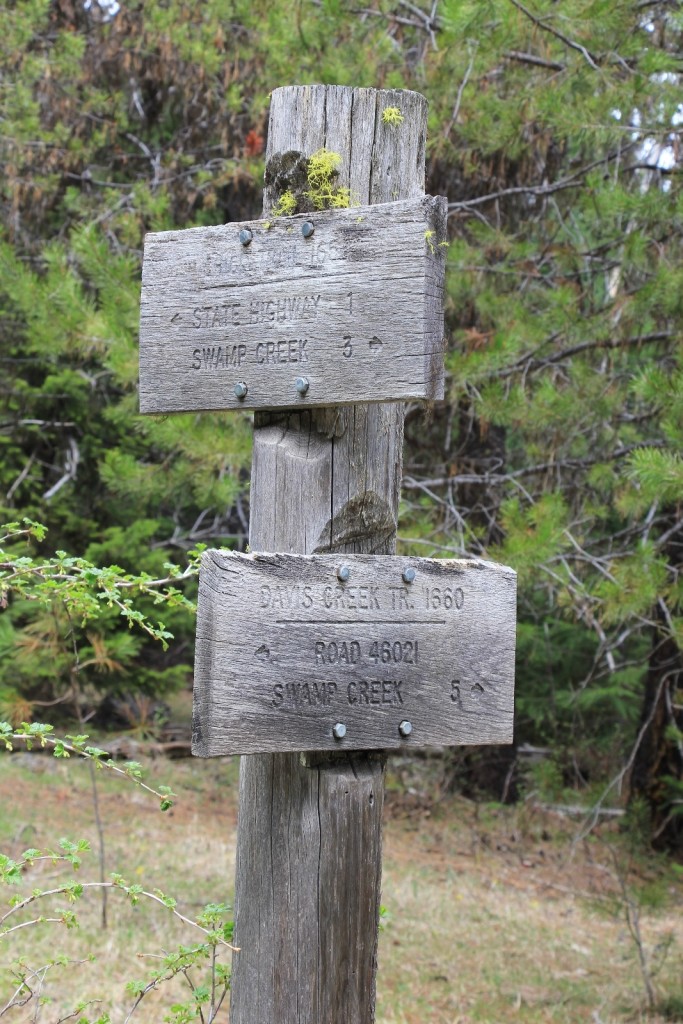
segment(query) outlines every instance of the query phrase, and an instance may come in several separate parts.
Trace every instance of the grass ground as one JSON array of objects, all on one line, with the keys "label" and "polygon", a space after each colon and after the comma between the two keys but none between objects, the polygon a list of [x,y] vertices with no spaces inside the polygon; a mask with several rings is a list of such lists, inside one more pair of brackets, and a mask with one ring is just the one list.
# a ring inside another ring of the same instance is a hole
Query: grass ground
[{"label": "grass ground", "polygon": [[[642,858],[626,872],[626,856],[613,826],[579,844],[571,843],[575,827],[568,819],[529,808],[482,807],[454,797],[439,798],[435,779],[405,778],[405,765],[400,779],[390,775],[387,792],[383,890],[386,920],[380,939],[377,1024],[503,1024],[511,1022],[567,1024],[683,1021],[681,885],[671,867]],[[181,799],[165,816],[139,791],[99,773],[100,800],[107,841],[107,871],[118,870],[131,881],[174,894],[184,914],[195,917],[206,902],[231,899],[234,872],[237,760],[154,762],[148,766],[151,779],[173,786]],[[161,908],[142,905],[132,909],[119,893],[109,893],[107,931],[101,929],[101,904],[93,893],[78,905],[80,927],[71,931],[49,924],[22,929],[0,943],[0,1016],[10,993],[9,961],[21,955],[37,967],[61,951],[78,960],[94,954],[95,961],[50,971],[42,995],[52,1000],[35,1016],[35,1003],[6,1014],[7,1021],[53,1022],[79,999],[99,994],[105,1002],[87,1011],[92,1018],[106,1008],[118,1024],[133,1001],[125,992],[126,981],[144,976],[157,962],[140,956],[193,941],[194,935]],[[0,851],[15,856],[25,848],[51,846],[62,835],[96,842],[87,765],[16,753],[0,758]],[[626,895],[649,893],[640,924],[647,957],[673,940],[656,985],[665,1012],[647,1012],[636,947],[623,916],[627,904],[610,849],[616,848]],[[156,1023],[180,993],[179,986],[145,1000],[133,1020]],[[65,876],[63,869],[50,863],[33,868],[26,885],[46,888]],[[97,857],[87,854],[79,877],[97,879]]]}]

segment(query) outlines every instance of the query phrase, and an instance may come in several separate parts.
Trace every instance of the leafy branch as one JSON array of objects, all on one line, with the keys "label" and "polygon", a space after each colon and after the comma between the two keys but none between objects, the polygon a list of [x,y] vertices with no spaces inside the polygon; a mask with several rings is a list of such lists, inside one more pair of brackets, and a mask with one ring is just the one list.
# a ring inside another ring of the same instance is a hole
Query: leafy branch
[{"label": "leafy branch", "polygon": [[138,787],[159,799],[161,811],[166,811],[172,807],[175,795],[170,787],[161,785],[156,789],[142,780],[142,766],[137,761],[128,761],[118,766],[109,756],[106,750],[87,744],[88,734],[69,735],[63,738],[52,735],[54,726],[43,723],[24,723],[16,728],[5,722],[0,722],[0,744],[4,744],[5,750],[11,752],[16,742],[23,743],[29,752],[36,744],[42,748],[51,748],[54,758],[82,757],[99,769],[106,769],[121,777],[131,780]]},{"label": "leafy branch", "polygon": [[[8,1014],[10,1010],[24,1006],[33,999],[40,1000],[47,974],[56,967],[73,967],[92,962],[96,958],[92,955],[84,959],[70,959],[65,956],[58,956],[37,968],[31,968],[22,960],[15,962],[11,969],[16,988],[4,1006],[0,1008],[0,1018]],[[101,1000],[83,1000],[78,1003],[71,1012],[58,1018],[53,1024],[62,1024],[77,1017],[84,1020],[81,1016],[84,1010],[89,1006],[101,1002]],[[108,1018],[103,1015],[96,1024],[108,1024]]]},{"label": "leafy branch", "polygon": [[197,575],[202,545],[189,553],[189,564],[184,570],[172,563],[165,563],[167,575],[158,579],[147,573],[135,574],[127,573],[118,566],[99,567],[83,557],[68,556],[65,551],[57,551],[53,557],[36,559],[29,555],[12,555],[3,545],[33,538],[42,542],[47,532],[45,526],[25,518],[22,523],[11,522],[0,527],[0,608],[6,608],[10,594],[49,605],[56,599],[61,600],[74,616],[85,622],[100,617],[104,608],[117,608],[131,629],[134,624],[154,639],[159,640],[166,650],[173,636],[165,627],[163,622],[154,622],[133,604],[133,597],[152,596],[154,605],[163,604],[171,608],[183,607],[194,611],[194,605],[176,585]]},{"label": "leafy branch", "polygon": [[[189,1004],[174,1006],[175,1017],[169,1019],[179,1024],[197,1017],[205,1024],[212,1024],[220,1010],[229,989],[229,968],[217,962],[217,952],[219,944],[235,949],[227,940],[232,936],[232,923],[223,919],[229,908],[224,904],[207,904],[197,923],[210,929],[208,941],[191,946],[179,946],[176,952],[157,957],[162,961],[162,966],[152,972],[148,980],[131,981],[126,988],[137,997],[124,1022],[128,1024],[142,1000],[164,982],[181,975],[193,993]],[[211,986],[195,984],[190,974],[190,970],[208,960],[210,963]]]},{"label": "leafy branch", "polygon": [[[218,948],[236,949],[231,943],[233,924],[226,916],[230,908],[224,904],[207,904],[196,921],[178,911],[176,899],[157,888],[150,891],[137,884],[130,884],[122,875],[114,873],[109,881],[80,882],[74,879],[49,889],[35,888],[25,897],[15,896],[10,902],[9,908],[0,918],[0,940],[21,929],[48,923],[63,924],[68,930],[78,926],[77,914],[70,908],[59,909],[56,916],[40,915],[13,923],[14,917],[45,898],[65,897],[72,906],[89,891],[115,890],[123,893],[133,907],[143,900],[163,906],[178,920],[203,934],[203,941],[187,946],[181,945],[175,953],[162,955],[162,969],[155,970],[148,979],[130,982],[126,988],[137,998],[125,1019],[128,1023],[145,996],[181,973],[192,991],[191,1003],[173,1006],[175,1016],[170,1019],[182,1024],[197,1017],[208,1024],[216,1018],[229,988],[229,967],[218,962]],[[16,860],[0,853],[0,882],[9,885],[21,885],[25,869],[41,861],[70,864],[75,871],[81,866],[81,854],[91,851],[87,840],[72,841],[62,838],[55,850],[26,849]],[[54,967],[88,962],[84,960],[74,961],[60,956],[39,968],[31,968],[22,959],[13,965],[16,988],[4,1008],[0,1009],[0,1017],[40,996],[47,972]],[[190,975],[190,969],[208,964],[211,973],[210,985],[196,985]],[[72,1015],[60,1018],[63,1022],[79,1014],[89,1003],[81,1002]],[[97,1024],[110,1024],[106,1014],[98,1018]],[[207,1016],[202,1009],[207,1003]]]},{"label": "leafy branch", "polygon": [[[205,935],[226,946],[232,950],[236,949],[224,936],[217,933],[215,928],[205,926],[185,916],[176,909],[176,899],[157,889],[151,891],[145,890],[140,884],[129,884],[121,875],[113,873],[110,881],[77,882],[72,881],[48,890],[33,890],[30,895],[15,903],[0,918],[0,938],[22,928],[44,923],[62,923],[68,928],[77,927],[77,920],[73,911],[65,910],[56,918],[48,918],[42,915],[32,919],[8,926],[4,924],[11,916],[39,900],[49,897],[64,896],[72,903],[78,900],[88,890],[114,889],[123,892],[128,898],[131,905],[135,906],[143,899],[156,903],[170,910],[173,916],[185,924],[202,931]],[[43,857],[24,857],[18,862],[11,861],[8,867],[11,874],[38,859],[47,859],[53,862],[70,860],[70,857],[49,853]],[[9,859],[0,854],[0,870],[5,874],[3,862]],[[25,851],[30,854],[35,851]]]}]

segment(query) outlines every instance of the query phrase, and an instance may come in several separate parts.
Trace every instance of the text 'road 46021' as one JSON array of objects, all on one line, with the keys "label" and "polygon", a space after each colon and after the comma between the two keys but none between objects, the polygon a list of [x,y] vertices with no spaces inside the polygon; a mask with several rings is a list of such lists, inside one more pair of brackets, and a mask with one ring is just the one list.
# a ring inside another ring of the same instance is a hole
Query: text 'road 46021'
[{"label": "text 'road 46021'", "polygon": [[411,200],[286,218],[150,234],[145,239],[140,335],[140,409],[146,413],[219,409],[301,407],[420,398],[443,398],[443,299],[446,199],[424,196]]},{"label": "text 'road 46021'", "polygon": [[194,693],[193,752],[205,756],[240,753],[340,749],[388,749],[403,746],[507,743],[512,741],[516,600],[516,573],[507,567],[476,560],[440,560],[373,555],[319,556],[207,552],[203,556],[199,595]]}]

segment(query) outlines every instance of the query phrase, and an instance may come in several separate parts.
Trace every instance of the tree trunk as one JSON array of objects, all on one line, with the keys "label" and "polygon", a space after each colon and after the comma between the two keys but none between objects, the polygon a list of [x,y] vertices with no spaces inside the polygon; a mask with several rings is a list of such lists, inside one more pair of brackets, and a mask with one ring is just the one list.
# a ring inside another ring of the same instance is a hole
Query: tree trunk
[{"label": "tree trunk", "polygon": [[[671,804],[673,799],[683,800],[683,712],[681,696],[683,689],[683,655],[668,627],[663,609],[659,605],[654,613],[658,626],[654,631],[638,735],[642,736],[635,756],[630,782],[629,801],[632,809],[637,801],[643,801],[647,808],[651,841],[655,848],[679,853],[683,852],[683,807]],[[683,544],[674,538],[667,551],[670,564],[680,566],[683,562]]]}]

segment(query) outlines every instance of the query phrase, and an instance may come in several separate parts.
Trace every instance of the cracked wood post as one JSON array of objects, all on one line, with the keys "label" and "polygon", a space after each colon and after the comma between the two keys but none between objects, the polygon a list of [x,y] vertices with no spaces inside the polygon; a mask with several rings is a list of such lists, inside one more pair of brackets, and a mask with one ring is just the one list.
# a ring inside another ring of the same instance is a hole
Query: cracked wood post
[{"label": "cracked wood post", "polygon": [[[241,758],[235,905],[235,942],[241,951],[234,956],[230,1024],[371,1024],[375,1014],[375,978],[381,878],[381,833],[385,759],[380,752],[342,755],[257,754]],[[312,553],[394,553],[402,466],[403,408],[398,402],[296,412],[256,413],[251,488],[250,547],[257,551]],[[325,86],[279,88],[272,95],[267,158],[295,149],[308,157],[322,146],[342,155],[338,184],[350,186],[354,203],[382,203],[423,195],[427,103],[417,93]],[[382,110],[397,106],[405,119],[398,126],[383,122]],[[268,216],[277,197],[266,190],[263,215]]]}]

